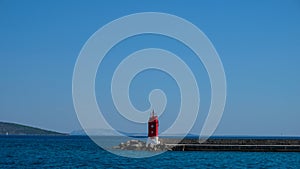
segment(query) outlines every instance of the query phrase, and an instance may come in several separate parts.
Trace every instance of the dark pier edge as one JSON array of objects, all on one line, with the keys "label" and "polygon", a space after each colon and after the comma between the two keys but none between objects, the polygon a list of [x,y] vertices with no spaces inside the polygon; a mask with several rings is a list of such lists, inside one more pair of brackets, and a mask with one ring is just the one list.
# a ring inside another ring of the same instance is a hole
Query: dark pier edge
[{"label": "dark pier edge", "polygon": [[233,151],[252,152],[300,152],[300,146],[298,145],[294,146],[288,145],[282,145],[278,146],[272,145],[267,146],[265,145],[193,145],[181,144],[177,144],[179,145],[175,145],[172,147],[172,151]]},{"label": "dark pier edge", "polygon": [[262,138],[258,139],[246,138],[214,138],[206,140],[204,143],[199,143],[197,139],[189,139],[187,138],[178,143],[179,140],[172,138],[162,138],[161,141],[167,145],[172,147],[172,151],[231,151],[254,152],[300,152],[300,138],[283,138],[285,139],[278,138]]}]

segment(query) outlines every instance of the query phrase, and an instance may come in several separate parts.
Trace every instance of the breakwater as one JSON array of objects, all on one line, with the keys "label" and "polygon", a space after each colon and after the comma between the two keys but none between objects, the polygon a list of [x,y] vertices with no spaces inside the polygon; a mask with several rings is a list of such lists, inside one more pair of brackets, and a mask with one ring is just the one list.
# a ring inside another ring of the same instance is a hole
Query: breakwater
[{"label": "breakwater", "polygon": [[300,152],[300,139],[253,139],[249,138],[237,139],[227,139],[229,138],[224,139],[220,138],[221,139],[209,139],[204,141],[200,143],[198,139],[186,139],[180,140],[173,138],[161,138],[160,140],[161,144],[157,145],[146,146],[144,142],[135,140],[131,140],[114,147],[118,149],[129,150],[136,150],[159,151],[234,151],[257,152]]},{"label": "breakwater", "polygon": [[175,139],[165,138],[161,141],[171,146],[173,151],[235,151],[258,152],[300,152],[300,139],[273,139],[267,138],[261,139],[245,138],[241,138],[239,139],[229,138],[208,139],[200,144],[198,139],[184,139],[181,141]]}]

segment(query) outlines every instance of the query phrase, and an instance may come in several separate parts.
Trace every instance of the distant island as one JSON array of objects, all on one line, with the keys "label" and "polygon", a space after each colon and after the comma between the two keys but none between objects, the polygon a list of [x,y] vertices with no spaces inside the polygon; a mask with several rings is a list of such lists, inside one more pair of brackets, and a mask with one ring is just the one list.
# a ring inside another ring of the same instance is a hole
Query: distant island
[{"label": "distant island", "polygon": [[61,133],[53,131],[46,130],[38,128],[27,126],[19,124],[13,123],[4,122],[0,122],[0,135],[43,135],[58,136],[69,135],[67,134]]}]

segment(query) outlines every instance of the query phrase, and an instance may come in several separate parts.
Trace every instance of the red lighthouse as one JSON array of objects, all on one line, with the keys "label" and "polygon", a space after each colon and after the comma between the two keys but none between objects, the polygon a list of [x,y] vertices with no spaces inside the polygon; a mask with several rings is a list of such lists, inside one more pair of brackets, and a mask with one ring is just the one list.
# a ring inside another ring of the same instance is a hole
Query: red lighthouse
[{"label": "red lighthouse", "polygon": [[161,143],[158,140],[158,130],[159,124],[158,117],[154,115],[154,111],[152,111],[152,112],[149,119],[148,124],[148,136],[147,145],[149,144],[153,144],[155,145]]}]

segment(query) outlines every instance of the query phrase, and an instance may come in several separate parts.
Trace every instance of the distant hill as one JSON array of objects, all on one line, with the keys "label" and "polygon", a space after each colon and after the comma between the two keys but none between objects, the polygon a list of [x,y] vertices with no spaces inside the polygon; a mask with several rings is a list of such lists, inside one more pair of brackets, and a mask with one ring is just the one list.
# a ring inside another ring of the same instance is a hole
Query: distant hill
[{"label": "distant hill", "polygon": [[[107,129],[87,129],[88,133],[93,136],[116,136],[121,135],[116,132],[117,131]],[[78,130],[76,130],[71,132],[70,135],[87,135],[85,131],[82,129]]]},{"label": "distant hill", "polygon": [[45,130],[33,127],[23,125],[12,123],[4,122],[0,122],[0,135],[54,135],[68,135],[66,134],[60,133],[52,131]]}]

